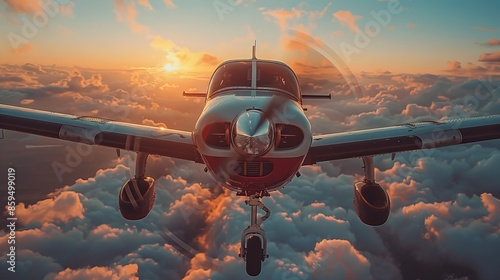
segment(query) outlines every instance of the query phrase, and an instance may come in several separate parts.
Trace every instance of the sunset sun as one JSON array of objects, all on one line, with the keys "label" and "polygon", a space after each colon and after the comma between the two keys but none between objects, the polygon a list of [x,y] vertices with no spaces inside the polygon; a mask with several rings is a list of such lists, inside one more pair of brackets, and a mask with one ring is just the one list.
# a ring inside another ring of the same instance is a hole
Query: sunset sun
[{"label": "sunset sun", "polygon": [[172,54],[168,54],[166,57],[167,59],[167,63],[164,64],[163,69],[164,70],[167,72],[172,72],[180,69],[180,64],[179,59]]}]

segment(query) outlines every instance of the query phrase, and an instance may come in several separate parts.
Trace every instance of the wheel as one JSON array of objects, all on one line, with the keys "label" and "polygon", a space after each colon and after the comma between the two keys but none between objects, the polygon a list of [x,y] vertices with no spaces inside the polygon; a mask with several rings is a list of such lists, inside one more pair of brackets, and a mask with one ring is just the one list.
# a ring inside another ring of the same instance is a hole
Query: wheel
[{"label": "wheel", "polygon": [[263,250],[261,244],[261,239],[256,236],[252,236],[247,240],[246,263],[246,269],[247,273],[251,276],[256,276],[260,274],[261,270]]}]

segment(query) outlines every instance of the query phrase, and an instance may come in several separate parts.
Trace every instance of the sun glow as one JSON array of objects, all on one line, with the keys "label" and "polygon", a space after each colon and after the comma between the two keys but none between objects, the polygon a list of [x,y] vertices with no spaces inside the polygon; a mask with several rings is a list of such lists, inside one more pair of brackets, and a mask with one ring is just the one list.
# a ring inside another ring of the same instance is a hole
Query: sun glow
[{"label": "sun glow", "polygon": [[172,72],[180,69],[180,62],[178,58],[173,54],[172,55],[171,53],[166,56],[167,60],[167,63],[164,64],[163,69],[167,72]]},{"label": "sun glow", "polygon": [[179,69],[179,66],[175,65],[171,63],[166,63],[163,67],[164,70],[168,72],[170,72],[175,71]]}]

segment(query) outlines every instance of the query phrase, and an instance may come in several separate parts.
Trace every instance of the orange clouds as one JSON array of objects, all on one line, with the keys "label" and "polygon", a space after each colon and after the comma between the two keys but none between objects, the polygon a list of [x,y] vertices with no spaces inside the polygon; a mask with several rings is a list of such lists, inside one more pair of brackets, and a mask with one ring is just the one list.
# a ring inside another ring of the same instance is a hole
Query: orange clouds
[{"label": "orange clouds", "polygon": [[176,45],[173,41],[165,39],[160,36],[155,36],[153,40],[150,45],[154,48],[159,49],[166,52],[165,58],[166,62],[165,66],[175,66],[174,70],[184,71],[194,69],[198,71],[203,71],[202,66],[208,66],[210,71],[213,71],[213,68],[219,63],[219,59],[215,56],[211,54],[203,52],[199,53],[193,52],[187,48]]},{"label": "orange clouds", "polygon": [[358,33],[360,30],[356,22],[357,20],[362,18],[363,17],[357,15],[353,15],[350,11],[346,10],[342,10],[335,12],[333,15],[336,19],[340,21],[340,23],[346,26],[348,26],[353,33]]},{"label": "orange clouds", "polygon": [[[307,25],[309,29],[315,29],[317,22],[317,20],[322,18],[326,13],[326,12],[331,5],[331,3],[329,3],[323,7],[323,9],[315,11],[307,11],[303,9],[303,5],[299,5],[299,9],[294,7],[290,10],[284,9],[283,8],[279,9],[265,11],[261,14],[272,16],[282,31],[291,28],[298,28],[305,29],[305,25]],[[307,21],[299,24],[297,21],[304,18],[307,16]],[[293,22],[293,26],[291,26],[290,22]]]},{"label": "orange clouds", "polygon": [[370,263],[367,258],[360,253],[348,240],[329,240],[325,239],[315,245],[314,250],[304,257],[306,262],[313,272],[313,278],[320,279],[325,279],[331,277],[331,275],[340,275],[341,272],[344,279],[370,279]]},{"label": "orange clouds", "polygon": [[16,209],[16,213],[20,221],[24,224],[28,224],[33,221],[40,222],[49,222],[60,221],[67,222],[72,219],[75,218],[83,219],[84,208],[77,193],[72,191],[66,191],[54,198],[42,200],[33,205],[25,206],[24,203],[20,203]]},{"label": "orange clouds", "polygon": [[67,16],[73,15],[73,10],[75,3],[69,0],[67,4],[62,4],[63,1],[49,0],[51,1],[46,0],[42,1],[38,0],[6,0],[5,2],[11,12],[18,13],[30,14],[41,13],[45,13],[47,9],[55,11]]},{"label": "orange clouds", "polygon": [[484,43],[480,43],[480,45],[489,46],[500,46],[500,39],[490,39],[490,40]]},{"label": "orange clouds", "polygon": [[149,2],[149,0],[139,0],[138,3],[143,6],[149,9],[150,10],[154,9],[153,8]]},{"label": "orange clouds", "polygon": [[170,8],[173,8],[177,6],[173,3],[173,0],[163,0],[166,6]]},{"label": "orange clouds", "polygon": [[500,223],[500,200],[493,196],[492,194],[488,193],[484,193],[480,195],[482,203],[487,210],[488,214],[484,219],[488,222],[495,223]]},{"label": "orange clouds", "polygon": [[296,19],[303,17],[301,16],[307,13],[303,10],[292,8],[292,10],[279,9],[266,11],[262,14],[272,16],[277,22],[277,23],[280,27],[280,29],[285,30],[289,27],[287,21],[295,18]]},{"label": "orange clouds", "polygon": [[461,69],[461,63],[457,61],[448,61],[447,64],[447,70],[451,71],[455,71]]},{"label": "orange clouds", "polygon": [[484,62],[500,62],[500,51],[496,51],[498,52],[486,53],[484,53],[480,55],[479,61]]},{"label": "orange clouds", "polygon": [[411,216],[415,216],[420,213],[425,212],[442,217],[450,217],[449,214],[449,208],[451,204],[451,202],[435,203],[428,203],[420,202],[415,204],[403,207],[401,212],[405,215]]},{"label": "orange clouds", "polygon": [[123,21],[128,23],[133,31],[138,33],[145,32],[149,32],[149,27],[141,24],[137,23],[136,19],[137,17],[137,11],[135,8],[135,2],[130,2],[128,3],[124,0],[115,0],[115,12],[118,22]]},{"label": "orange clouds", "polygon": [[59,280],[66,279],[101,279],[120,280],[124,279],[131,280],[138,280],[138,264],[129,264],[124,266],[118,265],[112,268],[108,267],[98,267],[98,266],[90,268],[75,269],[75,270],[68,268],[60,272],[55,275],[51,279]]},{"label": "orange clouds", "polygon": [[37,0],[5,0],[5,2],[8,6],[10,10],[14,12],[23,13],[33,13],[41,11],[41,1]]}]

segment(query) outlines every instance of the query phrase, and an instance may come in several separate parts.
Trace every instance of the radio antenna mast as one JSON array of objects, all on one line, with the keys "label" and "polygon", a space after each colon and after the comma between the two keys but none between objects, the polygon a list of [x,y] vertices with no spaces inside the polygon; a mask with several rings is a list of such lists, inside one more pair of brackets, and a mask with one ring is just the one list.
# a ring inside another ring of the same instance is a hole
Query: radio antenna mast
[{"label": "radio antenna mast", "polygon": [[252,48],[252,59],[256,59],[256,39],[254,42],[254,46]]}]

